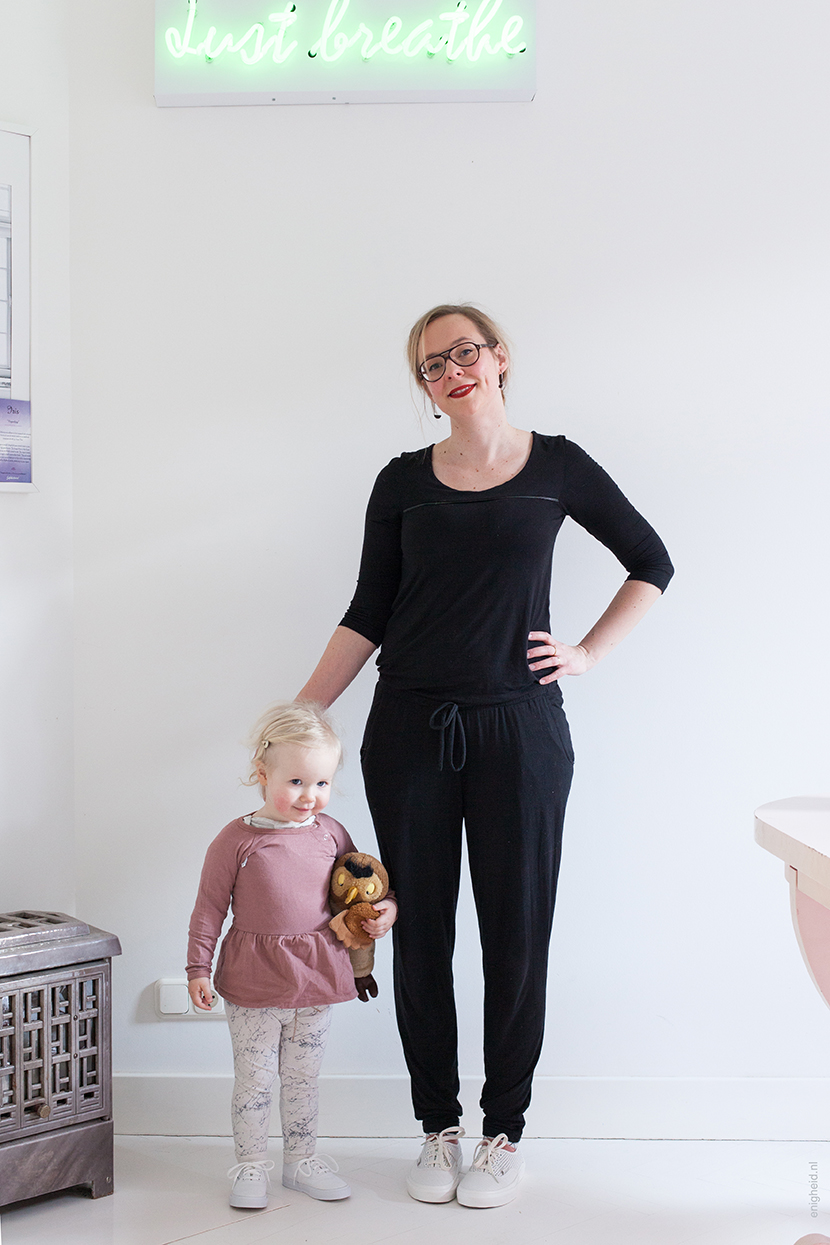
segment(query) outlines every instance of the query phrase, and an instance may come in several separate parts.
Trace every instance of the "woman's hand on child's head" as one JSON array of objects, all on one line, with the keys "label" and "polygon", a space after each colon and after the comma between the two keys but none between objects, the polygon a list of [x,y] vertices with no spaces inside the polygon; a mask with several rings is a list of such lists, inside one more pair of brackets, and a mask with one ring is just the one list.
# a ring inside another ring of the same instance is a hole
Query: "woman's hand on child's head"
[{"label": "woman's hand on child's head", "polygon": [[388,898],[374,903],[373,907],[379,914],[377,918],[362,922],[363,928],[370,937],[374,939],[382,937],[391,929],[397,918],[398,910],[396,902]]},{"label": "woman's hand on child's head", "polygon": [[188,991],[194,1006],[202,1010],[211,1010],[211,1006],[213,995],[209,978],[196,978],[188,981]]}]

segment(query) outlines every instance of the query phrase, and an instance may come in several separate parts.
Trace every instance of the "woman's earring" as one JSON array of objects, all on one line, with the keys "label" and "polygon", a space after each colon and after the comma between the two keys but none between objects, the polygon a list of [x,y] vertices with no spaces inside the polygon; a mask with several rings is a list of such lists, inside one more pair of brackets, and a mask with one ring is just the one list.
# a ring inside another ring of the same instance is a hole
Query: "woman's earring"
[{"label": "woman's earring", "polygon": [[500,371],[499,376],[499,386],[500,390],[504,390],[504,373]]}]

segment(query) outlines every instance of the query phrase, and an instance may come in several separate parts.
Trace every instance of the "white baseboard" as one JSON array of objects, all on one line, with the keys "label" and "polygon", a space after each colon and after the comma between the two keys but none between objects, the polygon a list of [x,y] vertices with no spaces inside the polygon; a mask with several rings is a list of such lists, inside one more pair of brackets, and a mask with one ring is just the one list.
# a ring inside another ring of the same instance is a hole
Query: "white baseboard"
[{"label": "white baseboard", "polygon": [[[830,1140],[830,1079],[808,1078],[576,1078],[536,1077],[526,1137],[565,1138],[808,1140]],[[115,1131],[127,1135],[229,1136],[229,1118],[232,1077],[183,1074],[116,1074],[113,1079]],[[416,1136],[421,1129],[412,1116],[408,1080],[403,1077],[366,1077],[322,1076],[320,1083],[320,1133],[326,1136]],[[479,1079],[462,1077],[461,1099],[465,1109],[465,1124],[472,1136],[480,1126]],[[272,1132],[279,1135],[278,1112],[274,1111]]]}]

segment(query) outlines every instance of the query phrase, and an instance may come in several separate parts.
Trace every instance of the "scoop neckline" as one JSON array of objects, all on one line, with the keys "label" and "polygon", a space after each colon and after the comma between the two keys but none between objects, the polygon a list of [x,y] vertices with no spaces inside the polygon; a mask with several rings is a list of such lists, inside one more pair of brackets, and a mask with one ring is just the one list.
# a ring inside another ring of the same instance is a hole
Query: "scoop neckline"
[{"label": "scoop neckline", "polygon": [[434,470],[433,460],[434,442],[429,447],[429,469],[433,479],[439,486],[449,491],[463,495],[480,496],[500,489],[517,480],[528,468],[537,446],[537,433],[531,429],[531,441],[530,450],[524,463],[515,475],[504,481],[487,489],[475,490],[456,489],[440,480]]}]

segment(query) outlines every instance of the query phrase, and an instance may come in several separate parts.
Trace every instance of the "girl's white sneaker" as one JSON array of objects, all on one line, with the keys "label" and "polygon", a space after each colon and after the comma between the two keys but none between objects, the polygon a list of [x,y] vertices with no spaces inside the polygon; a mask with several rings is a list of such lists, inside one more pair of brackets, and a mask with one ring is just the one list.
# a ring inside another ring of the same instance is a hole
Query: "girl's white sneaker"
[{"label": "girl's white sneaker", "polygon": [[261,1209],[266,1207],[268,1202],[268,1189],[270,1182],[268,1174],[274,1167],[273,1160],[241,1162],[230,1168],[227,1173],[233,1180],[229,1198],[230,1207],[248,1209]]},{"label": "girl's white sneaker", "polygon": [[524,1163],[518,1150],[507,1148],[510,1144],[506,1135],[502,1133],[493,1139],[483,1139],[478,1145],[471,1168],[462,1178],[456,1192],[458,1202],[468,1207],[485,1208],[501,1206],[511,1201],[516,1195],[524,1170]]},{"label": "girl's white sneaker", "polygon": [[416,1200],[432,1203],[442,1203],[450,1201],[454,1197],[460,1178],[462,1158],[460,1140],[465,1134],[462,1127],[450,1127],[438,1133],[428,1134],[424,1141],[419,1159],[410,1167],[406,1183],[408,1194]]},{"label": "girl's white sneaker", "polygon": [[350,1196],[351,1190],[348,1183],[335,1174],[338,1170],[336,1162],[327,1156],[315,1156],[296,1162],[283,1164],[282,1183],[284,1187],[303,1192],[318,1200],[339,1200]]}]

